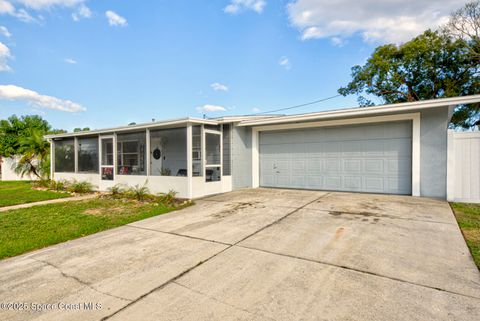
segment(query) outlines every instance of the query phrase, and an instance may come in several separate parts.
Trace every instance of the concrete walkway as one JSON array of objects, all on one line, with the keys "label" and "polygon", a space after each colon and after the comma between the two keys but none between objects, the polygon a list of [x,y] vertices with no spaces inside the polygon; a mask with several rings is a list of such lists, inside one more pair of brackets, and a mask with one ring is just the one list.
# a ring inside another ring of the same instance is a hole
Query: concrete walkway
[{"label": "concrete walkway", "polygon": [[448,204],[444,201],[400,196],[263,189],[255,189],[223,194],[197,201],[195,206],[144,220],[6,260],[0,261],[0,303],[10,302],[23,304],[26,309],[0,309],[0,320],[76,320],[80,321],[99,320],[316,320],[480,320],[480,275],[471,257]]},{"label": "concrete walkway", "polygon": [[53,204],[67,202],[75,201],[79,201],[91,199],[98,197],[98,195],[94,194],[86,194],[88,195],[83,195],[79,196],[71,197],[56,199],[42,201],[22,204],[4,207],[0,207],[0,212],[6,212],[6,211],[19,209],[28,208],[36,206],[43,205]]}]

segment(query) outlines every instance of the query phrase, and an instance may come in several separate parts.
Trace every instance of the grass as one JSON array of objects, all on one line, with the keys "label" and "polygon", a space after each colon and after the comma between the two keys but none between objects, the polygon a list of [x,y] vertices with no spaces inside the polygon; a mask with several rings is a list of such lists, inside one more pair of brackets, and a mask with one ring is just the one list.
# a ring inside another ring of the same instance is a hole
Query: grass
[{"label": "grass", "polygon": [[71,202],[37,206],[25,209],[13,210],[0,213],[0,259],[17,255],[33,250],[88,235],[150,217],[169,212],[177,208],[153,202],[147,203],[132,200],[105,198],[99,198],[78,202]]},{"label": "grass", "polygon": [[33,189],[31,183],[27,181],[0,181],[0,207],[10,206],[19,204],[30,203],[40,201],[62,198],[71,196],[67,193],[61,193],[52,191],[44,190],[39,190]]},{"label": "grass", "polygon": [[454,211],[456,218],[464,236],[473,258],[478,268],[480,269],[480,204],[456,203],[450,203]]}]

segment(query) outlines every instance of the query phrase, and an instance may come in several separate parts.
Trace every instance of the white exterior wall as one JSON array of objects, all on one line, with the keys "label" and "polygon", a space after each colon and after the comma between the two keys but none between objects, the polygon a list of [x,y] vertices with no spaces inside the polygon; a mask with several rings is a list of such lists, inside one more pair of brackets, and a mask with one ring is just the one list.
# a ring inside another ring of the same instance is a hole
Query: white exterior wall
[{"label": "white exterior wall", "polygon": [[455,132],[449,129],[448,138],[448,154],[447,187],[447,197],[449,201],[463,202],[480,203],[480,132]]},{"label": "white exterior wall", "polygon": [[12,181],[25,180],[23,181],[37,180],[38,178],[34,175],[24,175],[22,178],[20,175],[16,174],[14,170],[12,168],[15,162],[15,158],[5,157],[1,159],[1,180],[4,181]]}]

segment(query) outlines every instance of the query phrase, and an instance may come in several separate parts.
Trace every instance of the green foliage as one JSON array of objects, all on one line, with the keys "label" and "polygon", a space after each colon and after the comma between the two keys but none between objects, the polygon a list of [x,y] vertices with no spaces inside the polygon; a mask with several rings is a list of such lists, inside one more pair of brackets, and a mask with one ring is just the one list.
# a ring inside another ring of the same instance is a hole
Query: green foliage
[{"label": "green foliage", "polygon": [[126,195],[130,197],[139,201],[143,201],[149,199],[151,199],[151,195],[148,186],[147,188],[148,180],[142,185],[138,184],[133,187],[131,187],[126,191]]},{"label": "green foliage", "polygon": [[157,202],[163,204],[167,206],[174,206],[175,204],[177,192],[173,190],[170,190],[167,194],[163,194],[159,196]]},{"label": "green foliage", "polygon": [[[396,103],[475,94],[480,93],[480,66],[479,61],[472,58],[469,47],[466,40],[452,37],[445,33],[427,30],[422,34],[408,42],[398,46],[393,44],[389,44],[377,47],[364,66],[357,65],[352,68],[352,81],[345,87],[340,88],[338,92],[343,95],[355,94],[360,96],[359,101],[362,106],[373,104],[363,95],[380,97],[384,103]],[[480,104],[466,106],[460,106],[455,112],[452,122],[454,126],[470,127],[480,114]]]},{"label": "green foliage", "polygon": [[43,134],[50,132],[51,128],[47,121],[36,115],[16,117],[18,116],[13,115],[6,120],[0,120],[0,156],[8,157],[16,155],[22,154],[24,146],[21,145],[21,140],[30,136],[32,130],[36,129]]},{"label": "green foliage", "polygon": [[110,191],[111,196],[115,197],[115,198],[123,196],[126,190],[125,186],[121,184],[117,184],[109,188],[108,189],[109,193]]},{"label": "green foliage", "polygon": [[60,180],[56,181],[54,180],[50,180],[50,184],[49,188],[52,190],[59,191],[65,191],[67,190],[68,182],[65,180]]},{"label": "green foliage", "polygon": [[67,184],[67,189],[69,192],[76,193],[84,194],[85,193],[91,193],[93,190],[93,186],[90,182],[86,181],[79,181],[73,180]]},{"label": "green foliage", "polygon": [[84,127],[86,128],[81,129],[83,128],[76,128],[72,131],[75,132],[90,131],[90,128],[88,127]]}]

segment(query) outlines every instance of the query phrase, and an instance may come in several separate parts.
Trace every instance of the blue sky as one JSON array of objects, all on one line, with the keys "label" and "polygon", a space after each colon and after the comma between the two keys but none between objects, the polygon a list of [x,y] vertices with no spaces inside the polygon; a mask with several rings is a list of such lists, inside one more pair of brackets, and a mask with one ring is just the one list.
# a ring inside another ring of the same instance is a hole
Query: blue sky
[{"label": "blue sky", "polygon": [[[270,110],[303,103],[334,95],[339,87],[348,83],[351,66],[362,64],[377,45],[389,42],[399,43],[429,27],[434,27],[442,23],[451,11],[462,6],[466,2],[457,0],[431,1],[357,1],[291,0],[152,0],[148,1],[118,0],[0,0],[0,119],[11,115],[40,114],[56,128],[71,130],[75,127],[100,128],[176,117],[237,115]],[[324,103],[290,111],[295,113],[356,106],[356,96],[336,98]]]}]

